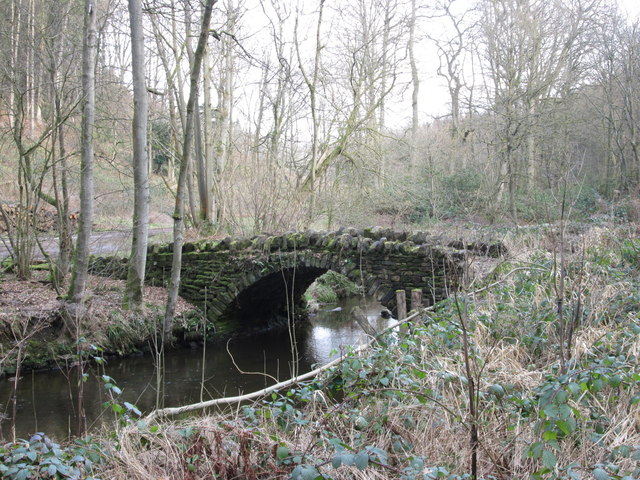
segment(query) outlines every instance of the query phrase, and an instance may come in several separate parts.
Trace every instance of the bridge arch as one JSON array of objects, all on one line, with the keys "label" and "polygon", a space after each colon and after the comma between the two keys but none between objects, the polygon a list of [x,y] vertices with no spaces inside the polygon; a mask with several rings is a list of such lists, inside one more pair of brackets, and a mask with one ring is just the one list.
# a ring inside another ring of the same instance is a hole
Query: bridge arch
[{"label": "bridge arch", "polygon": [[[228,237],[222,240],[207,240],[184,244],[181,288],[180,295],[206,310],[208,317],[214,321],[218,332],[232,332],[244,327],[230,314],[251,312],[282,313],[288,301],[296,304],[313,281],[326,271],[333,270],[364,286],[367,294],[372,295],[386,307],[393,311],[395,307],[395,290],[420,288],[427,303],[443,298],[458,282],[464,250],[441,244],[423,232],[409,233],[376,228],[366,230],[344,229],[334,232],[313,232],[291,233],[276,236],[260,235],[249,239]],[[147,280],[150,284],[163,285],[169,276],[171,265],[172,245],[150,247],[147,263]]]},{"label": "bridge arch", "polygon": [[[266,319],[288,318],[293,311],[299,311],[303,304],[304,294],[315,280],[328,271],[334,271],[344,275],[356,284],[367,286],[373,284],[371,273],[354,268],[350,268],[351,264],[339,255],[299,255],[290,253],[286,255],[279,253],[277,261],[268,264],[268,267],[257,268],[240,277],[227,298],[233,298],[226,306],[219,318],[233,320],[244,319],[245,326],[250,326],[252,320],[262,322]],[[382,286],[378,294],[385,298],[389,292]]]}]

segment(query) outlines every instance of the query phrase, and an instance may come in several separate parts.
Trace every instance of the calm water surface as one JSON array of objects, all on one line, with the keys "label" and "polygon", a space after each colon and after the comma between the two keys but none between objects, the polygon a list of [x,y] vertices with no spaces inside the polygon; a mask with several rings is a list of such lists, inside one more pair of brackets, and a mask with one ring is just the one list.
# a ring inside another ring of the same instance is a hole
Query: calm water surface
[{"label": "calm water surface", "polygon": [[[292,357],[287,331],[231,340],[228,346],[231,356],[224,345],[208,346],[204,352],[202,348],[169,352],[165,356],[165,385],[164,406],[169,407],[194,403],[203,400],[252,392],[273,384],[275,380],[258,373],[240,373],[238,368],[244,372],[265,372],[281,381],[290,378]],[[77,374],[75,370],[61,371],[26,373],[19,383],[16,427],[18,436],[24,437],[41,430],[60,441],[75,433],[76,422],[75,410]],[[310,320],[308,328],[298,334],[299,356],[299,372],[303,373],[334,358],[345,346],[359,344],[364,338],[362,330],[349,316],[352,306],[360,305],[367,314],[370,322],[380,330],[391,322],[378,317],[383,306],[370,300],[364,306],[361,299],[355,298],[341,302],[341,312],[322,311]],[[102,405],[109,399],[99,375],[105,373],[114,379],[122,392],[119,398],[120,402],[130,402],[144,412],[152,411],[156,402],[156,370],[153,356],[109,360],[103,371],[93,366],[90,379],[85,383],[85,400],[88,423],[95,426],[110,420],[112,416]],[[12,412],[11,399],[13,383],[0,378],[0,408],[8,418],[1,425],[0,438],[9,438]],[[201,381],[204,374],[204,385]]]}]

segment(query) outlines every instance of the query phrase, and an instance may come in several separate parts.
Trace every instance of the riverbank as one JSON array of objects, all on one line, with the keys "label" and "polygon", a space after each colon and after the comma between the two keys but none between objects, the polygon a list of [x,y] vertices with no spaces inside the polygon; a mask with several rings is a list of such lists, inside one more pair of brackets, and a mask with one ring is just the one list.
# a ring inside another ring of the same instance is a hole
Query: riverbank
[{"label": "riverbank", "polygon": [[[102,277],[90,276],[88,281],[89,299],[87,303],[87,313],[77,329],[72,331],[63,318],[63,302],[48,280],[48,272],[35,270],[31,280],[18,280],[13,274],[4,274],[0,280],[0,376],[13,375],[16,369],[16,363],[19,358],[23,370],[52,368],[77,361],[79,339],[86,345],[99,345],[104,354],[123,356],[138,353],[148,348],[148,342],[155,334],[158,323],[162,317],[166,300],[166,289],[158,287],[145,287],[145,309],[135,312],[129,311],[121,307],[125,281]],[[176,329],[184,329],[188,320],[198,315],[196,308],[179,297],[176,309]]]},{"label": "riverbank", "polygon": [[[130,311],[123,308],[123,294],[126,281],[100,276],[89,276],[87,311],[77,330],[65,323],[63,312],[64,305],[60,293],[56,292],[48,278],[48,271],[35,269],[31,280],[18,280],[14,274],[3,274],[0,278],[0,378],[14,375],[18,358],[22,373],[34,370],[57,368],[77,362],[79,338],[86,345],[98,345],[102,355],[119,357],[149,353],[160,329],[166,303],[166,288],[145,286],[144,308],[140,311]],[[313,314],[325,305],[334,304],[337,300],[362,293],[360,288],[338,273],[329,272],[319,278],[306,295],[308,313]],[[176,307],[176,317],[174,325],[174,342],[166,348],[193,347],[203,342],[203,314],[198,308],[179,297]],[[275,319],[268,324],[270,329],[287,329],[287,318]],[[264,332],[265,328],[255,327],[235,335],[256,335]],[[230,336],[220,336],[216,341],[221,342]]]}]

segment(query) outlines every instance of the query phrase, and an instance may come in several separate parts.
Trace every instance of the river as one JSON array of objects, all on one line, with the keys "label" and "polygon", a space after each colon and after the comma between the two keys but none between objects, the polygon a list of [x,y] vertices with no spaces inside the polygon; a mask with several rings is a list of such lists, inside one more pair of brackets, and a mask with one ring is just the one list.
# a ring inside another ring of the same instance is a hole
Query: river
[{"label": "river", "polygon": [[[174,350],[165,354],[164,407],[185,405],[203,400],[248,393],[291,377],[292,355],[288,332],[267,333],[244,338],[233,339],[228,343],[229,354],[225,345],[212,345],[191,349]],[[18,382],[16,428],[17,436],[23,438],[39,430],[60,441],[70,438],[76,430],[77,370],[60,369],[52,371],[28,373]],[[298,331],[297,336],[299,373],[304,373],[335,358],[346,346],[357,344],[365,338],[362,330],[349,316],[352,306],[360,305],[375,328],[382,329],[391,321],[380,318],[381,305],[371,300],[362,305],[362,299],[353,298],[325,308],[309,320],[309,324]],[[92,366],[89,378],[84,385],[85,412],[91,429],[113,419],[113,414],[103,406],[109,399],[102,375],[111,376],[123,393],[117,398],[121,404],[128,401],[143,412],[150,412],[156,404],[156,361],[152,355],[109,360],[104,367]],[[6,379],[0,379],[0,408],[6,417],[1,424],[0,438],[10,439],[13,383]],[[329,311],[338,307],[341,311]]]}]

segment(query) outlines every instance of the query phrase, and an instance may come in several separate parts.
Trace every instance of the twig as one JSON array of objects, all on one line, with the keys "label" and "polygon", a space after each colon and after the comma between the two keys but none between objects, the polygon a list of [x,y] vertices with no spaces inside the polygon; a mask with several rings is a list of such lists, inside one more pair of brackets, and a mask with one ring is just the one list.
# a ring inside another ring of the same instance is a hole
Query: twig
[{"label": "twig", "polygon": [[476,294],[492,288],[500,284],[509,276],[518,271],[527,270],[527,271],[536,270],[534,271],[548,272],[549,269],[542,267],[517,267],[508,272],[499,280],[484,287],[475,290],[468,293],[472,294]]},{"label": "twig", "polygon": [[229,339],[226,344],[226,349],[233,364],[239,373],[243,374],[252,375],[261,375],[269,378],[276,382],[278,381],[278,379],[269,374],[268,374],[264,372],[253,371],[249,372],[247,371],[243,371],[237,364],[229,348],[229,344],[231,340],[232,339]]}]

